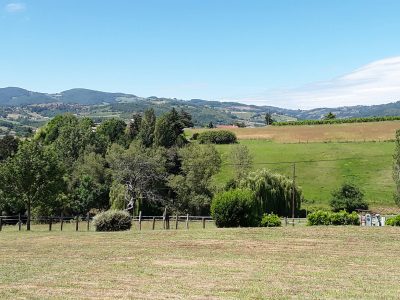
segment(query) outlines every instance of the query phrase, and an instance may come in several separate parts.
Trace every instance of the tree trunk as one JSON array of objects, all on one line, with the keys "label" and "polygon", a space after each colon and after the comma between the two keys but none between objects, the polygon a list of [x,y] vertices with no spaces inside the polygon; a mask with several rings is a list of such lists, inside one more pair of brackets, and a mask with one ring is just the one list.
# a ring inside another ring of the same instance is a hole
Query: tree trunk
[{"label": "tree trunk", "polygon": [[30,200],[28,200],[27,211],[27,231],[30,231],[31,214],[31,205]]}]

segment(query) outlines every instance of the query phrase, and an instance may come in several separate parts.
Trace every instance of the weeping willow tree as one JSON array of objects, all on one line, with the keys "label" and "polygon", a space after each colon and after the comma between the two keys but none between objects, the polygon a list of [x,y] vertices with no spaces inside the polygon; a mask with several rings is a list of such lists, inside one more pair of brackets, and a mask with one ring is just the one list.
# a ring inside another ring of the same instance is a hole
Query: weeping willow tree
[{"label": "weeping willow tree", "polygon": [[303,198],[301,189],[296,184],[293,188],[293,181],[290,179],[282,175],[274,173],[266,169],[262,169],[249,174],[248,177],[240,181],[239,186],[242,188],[249,188],[255,193],[258,204],[259,214],[268,213],[274,213],[283,216],[291,216],[292,212],[292,208],[293,190],[294,192],[294,203],[295,213],[297,213],[300,209],[302,198]]}]

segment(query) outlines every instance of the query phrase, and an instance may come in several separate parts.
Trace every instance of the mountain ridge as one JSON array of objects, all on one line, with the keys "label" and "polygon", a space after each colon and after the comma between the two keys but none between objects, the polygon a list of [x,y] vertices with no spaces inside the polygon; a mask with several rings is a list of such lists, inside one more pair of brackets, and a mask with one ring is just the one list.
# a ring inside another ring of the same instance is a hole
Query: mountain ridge
[{"label": "mountain ridge", "polygon": [[[123,110],[131,107],[133,111],[137,105],[132,105],[135,103],[139,105],[141,110],[148,106],[161,105],[165,106],[178,107],[204,108],[210,110],[217,110],[222,113],[235,115],[237,117],[230,117],[226,119],[234,119],[251,121],[262,122],[262,115],[266,113],[270,113],[282,119],[318,119],[322,118],[327,112],[332,112],[339,118],[400,115],[400,101],[385,104],[348,106],[336,107],[323,107],[306,110],[281,108],[276,106],[272,106],[248,104],[232,101],[222,101],[197,99],[183,100],[173,98],[153,97],[140,97],[134,94],[120,93],[112,93],[82,88],[75,88],[63,91],[59,93],[47,93],[30,91],[19,87],[8,87],[4,88],[0,88],[0,107],[36,106],[37,105],[54,103],[87,106],[111,105]],[[241,116],[247,115],[245,118]]]}]

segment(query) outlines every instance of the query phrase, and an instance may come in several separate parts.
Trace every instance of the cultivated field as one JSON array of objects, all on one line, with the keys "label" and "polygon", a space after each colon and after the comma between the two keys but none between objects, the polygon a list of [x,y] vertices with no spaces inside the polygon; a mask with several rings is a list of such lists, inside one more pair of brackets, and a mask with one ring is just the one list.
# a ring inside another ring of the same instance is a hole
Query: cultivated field
[{"label": "cultivated field", "polygon": [[108,233],[62,232],[0,232],[0,299],[7,299],[228,299],[399,299],[400,236],[398,228],[385,227],[379,228],[344,227],[286,227],[280,228],[181,230]]},{"label": "cultivated field", "polygon": [[[228,128],[227,130],[233,131],[239,139],[266,139],[282,143],[311,142],[342,141],[375,141],[394,140],[396,129],[400,129],[400,121],[386,121],[382,122],[359,123],[345,124],[319,125],[285,126],[272,126],[256,128]],[[186,131],[190,137],[195,132],[199,132],[210,129],[195,129]]]}]

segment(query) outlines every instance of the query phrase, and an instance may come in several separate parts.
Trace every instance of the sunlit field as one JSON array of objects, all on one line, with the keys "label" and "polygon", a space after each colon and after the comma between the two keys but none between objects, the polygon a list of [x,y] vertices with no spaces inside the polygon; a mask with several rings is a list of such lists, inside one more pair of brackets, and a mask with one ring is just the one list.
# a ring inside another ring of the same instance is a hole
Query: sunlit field
[{"label": "sunlit field", "polygon": [[[296,143],[301,142],[305,143],[310,142],[343,142],[366,141],[377,141],[394,140],[396,129],[400,129],[400,121],[386,121],[382,122],[355,123],[345,124],[315,125],[287,126],[271,126],[255,128],[224,128],[224,130],[229,130],[234,132],[239,139],[254,139],[269,140],[281,143]],[[201,132],[208,129],[193,129],[186,132],[190,136],[195,132]]]},{"label": "sunlit field", "polygon": [[341,227],[298,227],[239,229],[194,228],[187,230],[151,230],[111,233],[77,232],[70,230],[60,232],[36,231],[34,225],[32,232],[10,230],[0,231],[0,298],[5,299],[110,299],[114,298],[129,299],[342,299],[398,299],[398,270],[400,266],[400,236],[398,228],[386,227],[381,228]]},{"label": "sunlit field", "polygon": [[[394,142],[323,143],[301,144],[285,144],[260,140],[241,140],[240,144],[247,146],[254,159],[253,169],[268,168],[282,174],[293,177],[293,164],[288,162],[297,161],[296,168],[296,181],[303,189],[304,197],[310,201],[303,205],[317,207],[328,207],[331,191],[339,187],[343,182],[348,181],[356,183],[364,192],[366,200],[375,208],[391,208],[395,211],[397,209],[393,199],[393,194],[395,187],[392,177],[392,166],[394,150]],[[215,178],[218,185],[222,185],[233,177],[233,167],[229,165],[229,154],[233,145],[218,145],[217,147],[222,154],[224,164],[221,171]]]}]

